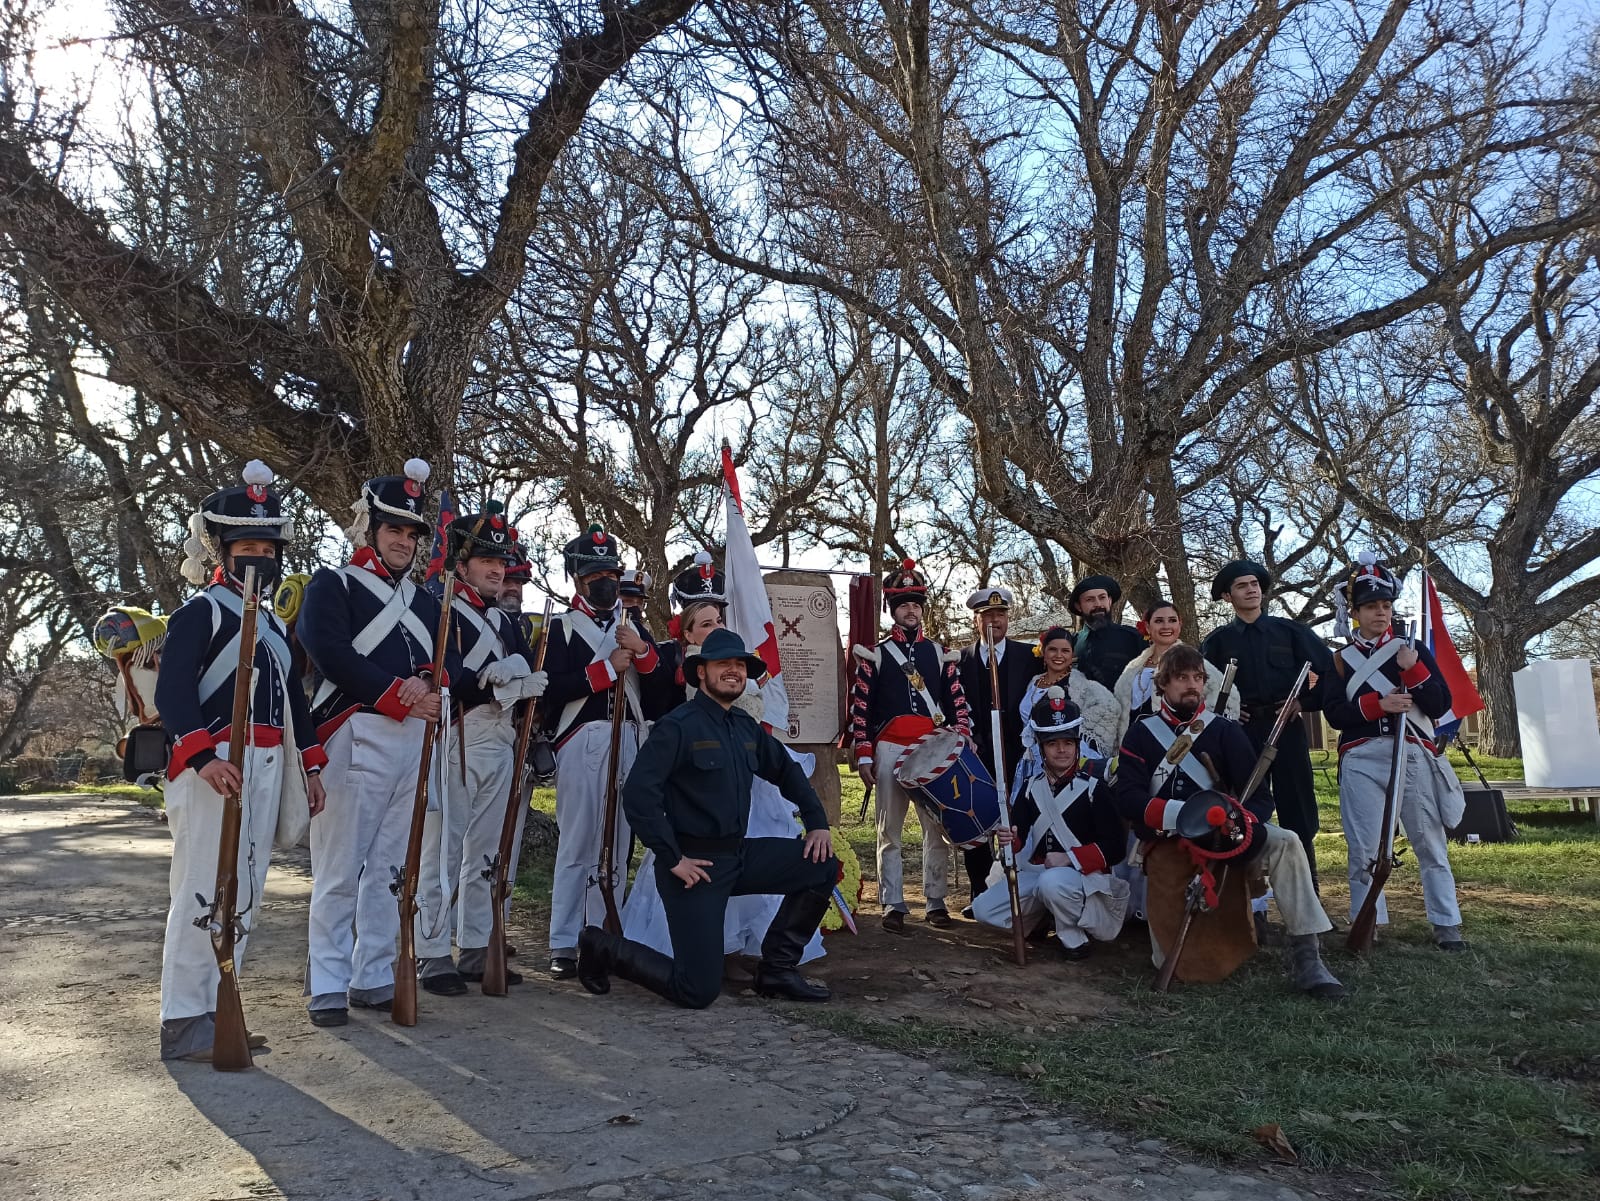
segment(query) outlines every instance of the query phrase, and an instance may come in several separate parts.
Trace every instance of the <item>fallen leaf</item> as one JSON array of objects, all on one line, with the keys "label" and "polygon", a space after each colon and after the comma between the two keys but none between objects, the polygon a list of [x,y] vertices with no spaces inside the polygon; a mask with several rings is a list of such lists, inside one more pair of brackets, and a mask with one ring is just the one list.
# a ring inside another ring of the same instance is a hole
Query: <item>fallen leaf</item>
[{"label": "fallen leaf", "polygon": [[1516,1020],[1521,1020],[1527,1017],[1526,1011],[1518,1010],[1508,1010],[1508,1016]]},{"label": "fallen leaf", "polygon": [[1030,1077],[1039,1077],[1045,1075],[1046,1070],[1041,1063],[1029,1061],[1020,1065],[1019,1072],[1024,1075]]},{"label": "fallen leaf", "polygon": [[1180,1048],[1176,1047],[1170,1047],[1152,1051],[1135,1056],[1135,1060],[1146,1059],[1153,1059],[1161,1057],[1177,1052]]},{"label": "fallen leaf", "polygon": [[640,1121],[633,1114],[620,1114],[607,1119],[607,1124],[617,1126],[627,1126],[640,1124]]},{"label": "fallen leaf", "polygon": [[1384,1121],[1384,1115],[1368,1111],[1350,1110],[1341,1111],[1340,1116],[1348,1121],[1354,1122],[1371,1121]]},{"label": "fallen leaf", "polygon": [[1397,1119],[1390,1119],[1388,1125],[1397,1132],[1404,1133],[1411,1133],[1411,1129]]},{"label": "fallen leaf", "polygon": [[991,1009],[994,1007],[992,1002],[979,997],[967,997],[969,1003],[977,1007],[985,1009]]},{"label": "fallen leaf", "polygon": [[1574,1124],[1559,1124],[1557,1129],[1571,1136],[1579,1138],[1586,1138],[1590,1137],[1592,1132],[1584,1127]]},{"label": "fallen leaf", "polygon": [[953,967],[948,969],[952,975],[970,976],[979,974],[979,969],[968,967]]},{"label": "fallen leaf", "polygon": [[1253,1137],[1286,1163],[1298,1163],[1298,1156],[1278,1123],[1268,1123],[1253,1129]]},{"label": "fallen leaf", "polygon": [[1312,1124],[1320,1126],[1331,1126],[1335,1123],[1331,1116],[1317,1111],[1301,1110],[1297,1115],[1302,1119]]},{"label": "fallen leaf", "polygon": [[873,995],[869,994],[865,994],[863,999],[869,1002],[880,1002],[885,999],[881,996]]},{"label": "fallen leaf", "polygon": [[1544,1194],[1546,1190],[1525,1184],[1520,1184],[1504,1190],[1512,1195],[1519,1196],[1536,1196]]}]

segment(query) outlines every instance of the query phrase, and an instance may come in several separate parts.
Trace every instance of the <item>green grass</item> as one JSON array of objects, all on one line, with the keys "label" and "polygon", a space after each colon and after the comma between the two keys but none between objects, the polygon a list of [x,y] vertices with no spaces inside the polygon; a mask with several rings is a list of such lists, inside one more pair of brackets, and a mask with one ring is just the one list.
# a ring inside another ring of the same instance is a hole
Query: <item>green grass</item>
[{"label": "green grass", "polygon": [[[1210,1158],[1251,1162],[1263,1155],[1249,1132],[1278,1122],[1306,1165],[1379,1182],[1406,1198],[1483,1200],[1535,1195],[1565,1201],[1600,1198],[1600,827],[1559,803],[1511,803],[1519,841],[1450,848],[1472,953],[1450,957],[1433,949],[1411,858],[1402,859],[1390,886],[1392,924],[1370,958],[1356,959],[1332,935],[1325,957],[1351,993],[1341,1006],[1322,1005],[1289,992],[1277,951],[1263,951],[1223,985],[1179,988],[1165,998],[1150,991],[1150,972],[1124,954],[1090,961],[1085,980],[1119,998],[1116,1012],[1042,1037],[974,1032],[926,1023],[886,1024],[843,1011],[807,1010],[802,1016],[864,1039],[902,1049],[942,1051],[971,1064],[1014,1074],[1052,1100],[1146,1136],[1159,1136]],[[1339,831],[1337,788],[1331,773],[1317,777],[1323,829],[1316,843],[1330,911],[1342,924],[1347,910],[1345,845]],[[860,784],[844,778],[844,829],[872,875],[873,828],[859,822]],[[1490,778],[1521,777],[1519,761],[1479,761]],[[906,841],[908,878],[920,839],[913,829]]]}]

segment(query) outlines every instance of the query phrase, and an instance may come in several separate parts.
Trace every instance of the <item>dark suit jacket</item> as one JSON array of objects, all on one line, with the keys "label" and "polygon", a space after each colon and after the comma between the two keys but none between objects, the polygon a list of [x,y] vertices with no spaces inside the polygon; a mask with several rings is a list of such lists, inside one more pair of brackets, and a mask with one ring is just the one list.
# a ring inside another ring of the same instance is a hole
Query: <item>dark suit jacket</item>
[{"label": "dark suit jacket", "polygon": [[[1023,721],[1019,708],[1029,684],[1041,669],[1040,661],[1033,656],[1033,644],[1007,638],[999,664],[999,679],[1001,694],[1003,750],[1008,777],[1014,779],[1022,751],[1021,740]],[[958,666],[963,689],[971,709],[973,737],[983,761],[993,774],[994,764],[990,712],[992,704],[990,673],[976,643],[963,648]]]}]

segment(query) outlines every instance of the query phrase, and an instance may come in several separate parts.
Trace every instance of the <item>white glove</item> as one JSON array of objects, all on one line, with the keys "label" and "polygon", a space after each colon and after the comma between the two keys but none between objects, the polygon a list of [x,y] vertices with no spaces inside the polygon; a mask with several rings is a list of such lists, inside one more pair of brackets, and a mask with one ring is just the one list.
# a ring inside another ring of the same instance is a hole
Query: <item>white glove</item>
[{"label": "white glove", "polygon": [[496,700],[503,705],[509,706],[522,699],[533,699],[543,695],[548,683],[548,673],[539,671],[521,676],[503,685],[495,686],[494,691]]},{"label": "white glove", "polygon": [[478,679],[481,687],[485,687],[505,685],[528,676],[531,670],[525,659],[520,655],[514,655],[506,658],[493,661],[480,671]]}]

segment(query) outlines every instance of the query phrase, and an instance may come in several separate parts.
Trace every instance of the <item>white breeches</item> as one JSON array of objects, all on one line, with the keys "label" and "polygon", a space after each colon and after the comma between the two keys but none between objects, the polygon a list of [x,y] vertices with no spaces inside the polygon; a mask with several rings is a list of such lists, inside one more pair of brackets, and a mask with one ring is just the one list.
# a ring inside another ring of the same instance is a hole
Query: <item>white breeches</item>
[{"label": "white breeches", "polygon": [[[174,841],[169,877],[170,904],[162,953],[160,1020],[165,1021],[195,1017],[214,1012],[219,973],[209,934],[192,923],[204,911],[194,896],[215,897],[224,801],[193,769],[187,769],[164,789],[168,827]],[[268,869],[282,786],[284,748],[250,748],[246,751],[237,873],[236,912],[241,915],[241,932],[234,949],[236,970],[243,967],[246,935],[260,917],[259,905]],[[218,755],[227,759],[228,747],[225,743],[217,747]]]},{"label": "white breeches", "polygon": [[[1450,764],[1418,745],[1407,742],[1404,787],[1399,815],[1417,864],[1428,920],[1436,925],[1455,926],[1461,922],[1454,877],[1448,861],[1447,818],[1464,803],[1460,785]],[[1370,885],[1370,869],[1378,853],[1392,748],[1390,739],[1373,739],[1346,752],[1341,758],[1339,774],[1341,819],[1348,847],[1352,918],[1360,908]],[[1377,922],[1388,923],[1385,897],[1377,901]]]},{"label": "white breeches", "polygon": [[[556,752],[556,816],[559,829],[551,908],[550,947],[552,954],[575,955],[579,933],[587,925],[602,925],[605,912],[603,894],[598,883],[609,761],[610,722],[594,721],[581,726]],[[614,900],[620,910],[626,883],[630,830],[620,802],[620,789],[637,751],[637,728],[630,722],[624,724],[619,754],[618,799],[613,850],[615,869]]]},{"label": "white breeches", "polygon": [[943,909],[948,891],[948,875],[954,847],[943,827],[937,811],[902,787],[894,775],[894,763],[905,748],[900,744],[880,740],[873,749],[876,783],[874,798],[877,835],[877,863],[880,905],[885,910],[905,911],[902,851],[903,826],[908,809],[914,800],[923,836],[922,874],[926,908]]},{"label": "white breeches", "polygon": [[415,717],[398,723],[382,715],[356,713],[332,735],[324,748],[330,760],[322,775],[328,802],[311,824],[313,883],[309,923],[309,992],[313,997],[345,993],[349,988],[380,989],[393,985],[399,927],[398,905],[390,889],[393,871],[404,863],[425,722]]},{"label": "white breeches", "polygon": [[[491,930],[490,883],[483,874],[497,853],[512,775],[516,733],[512,710],[491,701],[468,710],[452,743],[447,769],[448,805],[426,814],[416,928],[418,958],[448,957],[453,924],[457,946],[464,948],[487,947]],[[452,919],[447,912],[453,894],[457,896]]]}]

